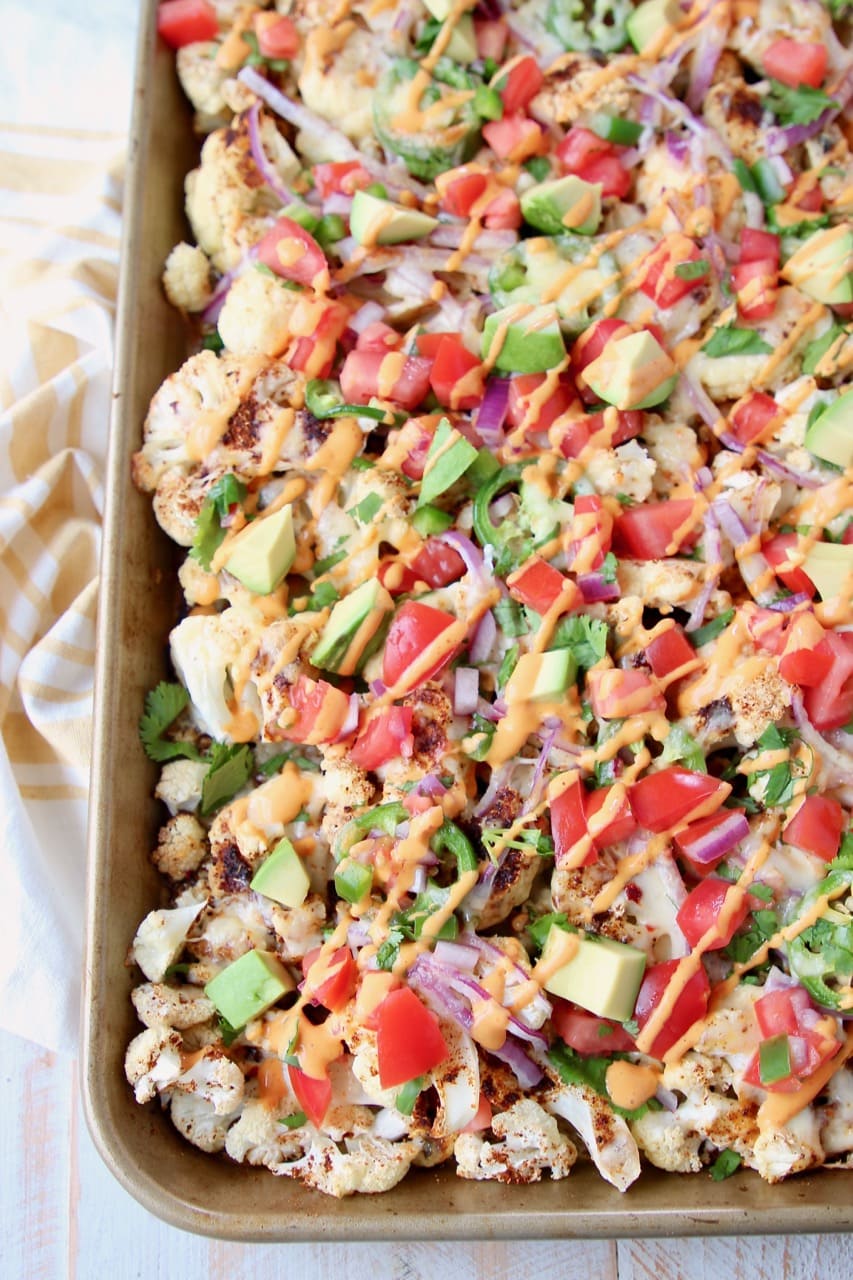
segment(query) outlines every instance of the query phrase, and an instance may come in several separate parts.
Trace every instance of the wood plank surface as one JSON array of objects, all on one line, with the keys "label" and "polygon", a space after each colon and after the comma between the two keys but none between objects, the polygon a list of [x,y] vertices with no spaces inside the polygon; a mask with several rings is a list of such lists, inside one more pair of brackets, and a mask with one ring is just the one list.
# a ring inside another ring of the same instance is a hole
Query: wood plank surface
[{"label": "wood plank surface", "polygon": [[203,1280],[240,1280],[262,1276],[274,1280],[438,1280],[521,1280],[549,1274],[563,1280],[788,1280],[848,1280],[853,1273],[853,1236],[815,1236],[685,1240],[447,1243],[243,1245],[204,1239],[176,1230],[148,1214],[110,1177],[88,1136],[80,1107],[75,1062],[0,1032],[0,1068],[5,1104],[0,1110],[0,1274],[4,1280]]}]

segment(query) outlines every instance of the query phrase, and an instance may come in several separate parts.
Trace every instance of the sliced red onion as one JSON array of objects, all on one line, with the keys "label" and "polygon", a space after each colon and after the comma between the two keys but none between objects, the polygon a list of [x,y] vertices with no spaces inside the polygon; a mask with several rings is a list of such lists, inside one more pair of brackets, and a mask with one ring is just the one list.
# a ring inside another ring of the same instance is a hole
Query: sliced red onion
[{"label": "sliced red onion", "polygon": [[410,889],[411,894],[416,897],[426,889],[427,883],[427,867],[420,865],[415,868],[412,878]]},{"label": "sliced red onion", "polygon": [[433,953],[434,957],[437,962],[461,973],[473,973],[480,955],[476,949],[462,943],[440,939],[436,943]]},{"label": "sliced red onion", "polygon": [[[719,526],[710,507],[703,516],[705,560],[707,564],[721,565],[722,551]],[[684,630],[689,632],[698,629],[702,624],[707,606],[719,580],[721,570],[719,567],[716,572],[708,576],[694,604]]]},{"label": "sliced red onion", "polygon": [[448,980],[452,977],[454,971],[439,964],[432,954],[426,952],[419,955],[406,975],[409,984],[432,996],[443,1012],[454,1020],[466,1031],[470,1032],[474,1021],[470,1006],[453,991]]},{"label": "sliced red onion", "polygon": [[800,145],[818,134],[846,108],[853,94],[853,73],[849,69],[833,95],[834,106],[828,108],[816,119],[810,123],[783,127],[770,127],[764,135],[764,147],[766,155],[773,157]]},{"label": "sliced red onion", "polygon": [[542,741],[542,746],[530,784],[522,813],[527,813],[539,803],[541,797],[540,792],[544,773],[550,753],[554,745],[557,736],[562,727],[561,723],[558,718],[555,723],[549,727]]},{"label": "sliced red onion", "polygon": [[756,458],[766,470],[780,479],[794,482],[798,487],[814,489],[819,488],[824,484],[821,479],[810,474],[792,468],[773,455],[764,450],[758,449]]},{"label": "sliced red onion", "polygon": [[432,798],[441,798],[446,794],[447,789],[436,774],[428,774],[421,778],[414,789],[414,793],[420,795]]},{"label": "sliced red onion", "polygon": [[357,334],[362,333],[369,325],[383,320],[386,310],[381,304],[375,301],[367,301],[351,317],[347,327]]},{"label": "sliced red onion", "polygon": [[256,255],[251,249],[236,267],[231,269],[221,276],[215,287],[210,300],[207,305],[201,313],[202,322],[209,325],[216,324],[226,297],[236,278],[240,275],[247,260]]},{"label": "sliced red onion", "polygon": [[[472,244],[465,243],[474,251],[487,254],[500,253],[512,248],[518,242],[518,233],[512,230],[483,230],[476,237]],[[457,225],[442,223],[432,231],[425,242],[433,247],[452,249],[460,247],[467,233],[468,225],[466,219],[463,225]]]},{"label": "sliced red onion", "polygon": [[323,203],[323,213],[327,215],[339,215],[347,219],[349,218],[351,212],[353,200],[352,196],[337,192],[332,192]]},{"label": "sliced red onion", "polygon": [[[490,968],[498,963],[513,976],[507,987],[526,985],[530,980],[530,975],[521,965],[513,961],[508,954],[489,940],[471,932],[465,932],[459,936],[460,941],[475,948],[479,951]],[[551,1014],[552,1008],[550,1001],[539,991],[530,1002],[520,1012],[520,1017],[525,1025],[540,1028]],[[492,875],[496,874],[496,868],[492,865]]]},{"label": "sliced red onion", "polygon": [[704,866],[718,861],[732,851],[749,833],[750,828],[744,812],[732,810],[720,824],[704,835],[690,841],[689,854],[691,862]]},{"label": "sliced red onion", "polygon": [[676,1094],[662,1085],[659,1085],[655,1093],[655,1097],[665,1111],[672,1113],[676,1111],[678,1106],[678,1099]]},{"label": "sliced red onion", "polygon": [[461,716],[471,715],[476,711],[479,697],[479,671],[474,667],[466,667],[460,666],[455,669],[453,705],[454,714]]},{"label": "sliced red onion", "polygon": [[501,1049],[497,1050],[489,1050],[490,1054],[510,1067],[523,1088],[533,1088],[542,1080],[544,1073],[531,1059],[525,1051],[519,1044],[508,1037]]},{"label": "sliced red onion", "polygon": [[833,786],[848,786],[853,775],[853,755],[837,749],[811,724],[800,693],[795,693],[792,698],[792,713],[803,741],[807,743],[822,761],[827,784]]},{"label": "sliced red onion", "polygon": [[706,425],[715,430],[722,420],[722,416],[714,403],[700,385],[693,381],[683,372],[680,376],[680,384],[695,408]]},{"label": "sliced red onion", "polygon": [[349,705],[346,717],[337,737],[332,740],[335,742],[339,742],[353,734],[356,730],[358,726],[359,712],[359,702],[357,694],[353,693],[349,699]]},{"label": "sliced red onion", "polygon": [[585,573],[577,576],[577,584],[581,590],[585,602],[590,603],[615,601],[620,597],[620,591],[618,582],[608,582],[600,572]]},{"label": "sliced red onion", "polygon": [[684,164],[687,160],[689,153],[689,144],[688,140],[668,130],[665,135],[665,140],[668,151],[670,155],[677,163]]},{"label": "sliced red onion", "polygon": [[[738,566],[742,577],[750,592],[759,604],[766,605],[772,601],[776,589],[766,586],[756,591],[755,584],[760,581],[775,580],[775,573],[771,568],[764,553],[759,550],[737,558]],[[724,499],[717,499],[713,505],[714,514],[735,549],[742,546],[750,540],[752,533],[746,526],[730,503]]]},{"label": "sliced red onion", "polygon": [[774,600],[767,606],[771,610],[782,613],[792,612],[803,605],[809,603],[810,598],[806,592],[798,592],[790,595],[780,600]]},{"label": "sliced red onion", "polygon": [[467,536],[456,530],[452,530],[436,536],[437,540],[451,547],[458,553],[465,563],[467,571],[475,580],[481,580],[484,573],[484,567],[483,554]]},{"label": "sliced red onion", "polygon": [[711,32],[704,31],[693,54],[688,91],[685,99],[689,108],[694,111],[701,111],[705,97],[710,87],[725,44],[727,31],[723,31],[715,24]]},{"label": "sliced red onion", "polygon": [[486,384],[484,397],[474,421],[478,433],[486,446],[491,449],[499,448],[504,442],[504,434],[503,430],[508,408],[510,380],[505,378],[489,378]]},{"label": "sliced red onion", "polygon": [[285,184],[264,150],[260,127],[260,102],[256,100],[248,111],[248,134],[251,153],[256,166],[261,174],[265,183],[284,205],[296,201],[297,197]]},{"label": "sliced red onion", "polygon": [[[470,661],[478,664],[486,661],[491,651],[497,635],[497,625],[492,611],[488,610],[481,617],[473,634],[469,650]],[[492,715],[490,706],[487,718],[497,718]],[[478,704],[477,709],[481,714],[485,714]]]}]

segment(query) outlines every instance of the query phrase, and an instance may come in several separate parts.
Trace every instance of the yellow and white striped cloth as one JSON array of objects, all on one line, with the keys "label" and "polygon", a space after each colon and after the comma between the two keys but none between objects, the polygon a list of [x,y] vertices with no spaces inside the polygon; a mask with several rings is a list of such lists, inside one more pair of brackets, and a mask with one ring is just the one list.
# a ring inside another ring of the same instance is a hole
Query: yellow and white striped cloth
[{"label": "yellow and white striped cloth", "polygon": [[84,902],[85,840],[102,489],[108,430],[125,134],[106,130],[0,123],[0,652],[0,893],[0,1026],[57,1049],[75,1049]]}]

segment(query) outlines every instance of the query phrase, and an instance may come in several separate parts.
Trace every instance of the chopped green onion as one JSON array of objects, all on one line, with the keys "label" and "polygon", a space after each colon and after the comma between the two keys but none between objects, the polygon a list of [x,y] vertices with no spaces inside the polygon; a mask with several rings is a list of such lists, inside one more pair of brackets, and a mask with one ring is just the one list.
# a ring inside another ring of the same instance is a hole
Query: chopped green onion
[{"label": "chopped green onion", "polygon": [[589,121],[589,128],[601,138],[619,145],[632,146],[638,141],[643,131],[644,126],[636,122],[602,112],[595,112]]},{"label": "chopped green onion", "polygon": [[756,190],[765,205],[777,204],[784,200],[786,193],[772,163],[768,157],[762,157],[751,167],[751,173]]},{"label": "chopped green onion", "polygon": [[342,217],[337,214],[327,214],[322,217],[317,224],[314,234],[319,244],[324,248],[335,243],[346,236],[346,225]]},{"label": "chopped green onion", "polygon": [[417,533],[423,538],[444,532],[452,525],[453,519],[450,514],[431,504],[426,504],[415,511],[412,516],[411,522]]},{"label": "chopped green onion", "polygon": [[484,84],[479,84],[475,91],[473,103],[475,111],[483,119],[494,121],[502,119],[504,112],[504,104],[497,90]]},{"label": "chopped green onion", "polygon": [[402,1114],[408,1116],[412,1114],[416,1100],[425,1085],[425,1076],[419,1076],[405,1083],[400,1090],[395,1099],[395,1107]]},{"label": "chopped green onion", "polygon": [[753,177],[747,164],[741,158],[735,158],[733,162],[733,171],[739,182],[742,189],[747,192],[757,194],[757,188]]},{"label": "chopped green onion", "polygon": [[674,269],[675,274],[678,278],[689,281],[701,279],[707,275],[709,270],[710,264],[708,259],[704,258],[677,264]]},{"label": "chopped green onion", "polygon": [[321,220],[312,210],[300,203],[293,203],[286,206],[282,211],[283,215],[295,222],[304,229],[313,235]]}]

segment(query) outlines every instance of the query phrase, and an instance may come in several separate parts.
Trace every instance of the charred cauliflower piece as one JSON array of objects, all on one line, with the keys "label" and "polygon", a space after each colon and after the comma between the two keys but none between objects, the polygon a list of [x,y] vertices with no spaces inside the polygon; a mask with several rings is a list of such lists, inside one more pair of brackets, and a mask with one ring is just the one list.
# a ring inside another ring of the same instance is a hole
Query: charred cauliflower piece
[{"label": "charred cauliflower piece", "polygon": [[204,827],[191,813],[177,813],[159,830],[157,846],[151,855],[152,861],[159,871],[174,881],[184,880],[196,870],[207,855],[208,849]]},{"label": "charred cauliflower piece", "polygon": [[478,1134],[460,1134],[454,1145],[458,1177],[475,1180],[494,1180],[506,1183],[530,1183],[539,1181],[546,1170],[554,1181],[568,1176],[577,1158],[577,1150],[572,1142],[560,1132],[554,1119],[537,1102],[523,1098],[508,1110],[493,1117],[490,1131],[499,1141],[487,1141]]},{"label": "charred cauliflower piece", "polygon": [[199,247],[180,242],[170,253],[166,261],[163,278],[163,287],[170,302],[177,308],[186,312],[201,312],[208,304],[212,296],[211,271],[210,263],[205,253]]}]

